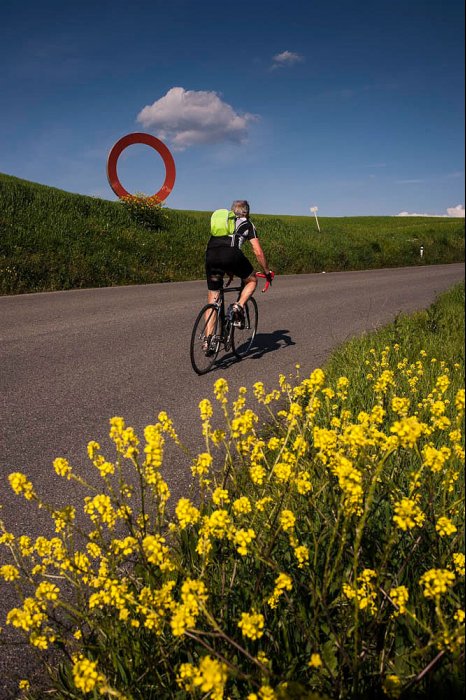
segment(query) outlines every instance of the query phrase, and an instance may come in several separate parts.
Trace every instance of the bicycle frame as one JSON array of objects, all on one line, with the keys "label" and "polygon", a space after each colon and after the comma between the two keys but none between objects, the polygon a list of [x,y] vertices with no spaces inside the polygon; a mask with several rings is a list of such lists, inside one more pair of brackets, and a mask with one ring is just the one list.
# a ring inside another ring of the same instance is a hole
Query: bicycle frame
[{"label": "bicycle frame", "polygon": [[218,308],[219,312],[220,326],[219,333],[217,337],[218,341],[223,344],[226,351],[230,351],[231,344],[232,319],[227,319],[225,311],[225,294],[231,292],[238,292],[238,299],[242,290],[242,286],[237,287],[226,287],[219,290],[216,298],[212,303]]}]

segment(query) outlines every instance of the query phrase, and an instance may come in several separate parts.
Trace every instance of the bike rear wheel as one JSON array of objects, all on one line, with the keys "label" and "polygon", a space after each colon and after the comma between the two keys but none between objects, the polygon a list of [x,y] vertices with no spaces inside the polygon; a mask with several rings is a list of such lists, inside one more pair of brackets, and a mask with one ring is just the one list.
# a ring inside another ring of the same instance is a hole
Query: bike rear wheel
[{"label": "bike rear wheel", "polygon": [[[220,324],[219,311],[218,307],[212,304],[207,304],[200,311],[194,324],[191,338],[190,353],[192,366],[195,372],[200,375],[207,373],[213,365],[217,357],[220,346]],[[212,334],[210,340],[206,337],[206,328],[209,326],[214,329]],[[206,353],[205,342],[209,340],[209,348]]]},{"label": "bike rear wheel", "polygon": [[258,309],[256,300],[252,297],[247,302],[244,311],[244,327],[234,326],[232,337],[232,348],[235,355],[240,358],[245,356],[250,350],[253,344],[257,330],[258,320]]}]

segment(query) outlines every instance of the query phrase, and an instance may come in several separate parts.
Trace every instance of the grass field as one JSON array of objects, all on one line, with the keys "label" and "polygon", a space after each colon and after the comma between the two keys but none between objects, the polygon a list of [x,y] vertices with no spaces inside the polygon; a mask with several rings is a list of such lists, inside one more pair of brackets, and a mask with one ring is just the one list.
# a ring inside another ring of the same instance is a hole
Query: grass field
[{"label": "grass field", "polygon": [[[74,194],[0,174],[0,295],[66,289],[202,279],[204,252],[209,233],[210,212],[183,211],[166,208],[163,230],[150,230],[137,223],[129,210],[120,203]],[[272,268],[281,274],[304,273],[459,262],[464,260],[464,219],[412,217],[366,217],[320,218],[320,234],[313,216],[269,216],[252,212],[252,218],[257,227]],[[421,245],[425,255],[420,256]]]}]

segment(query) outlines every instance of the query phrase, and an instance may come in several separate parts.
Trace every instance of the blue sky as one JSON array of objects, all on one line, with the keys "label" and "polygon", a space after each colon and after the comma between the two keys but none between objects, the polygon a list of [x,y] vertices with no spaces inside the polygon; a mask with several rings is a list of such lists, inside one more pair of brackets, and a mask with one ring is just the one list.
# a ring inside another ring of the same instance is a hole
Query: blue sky
[{"label": "blue sky", "polygon": [[[208,210],[228,206],[233,199],[248,198],[254,213],[310,215],[309,206],[318,206],[319,216],[426,214],[464,216],[464,5],[462,0],[324,0],[210,1],[82,0],[78,3],[24,0],[3,2],[0,32],[0,172],[80,193],[116,200],[106,178],[106,159],[113,144],[125,134],[142,130],[161,138],[173,153],[178,175],[166,205],[176,209]],[[137,145],[127,148],[118,161],[118,176],[127,191],[152,194],[161,187],[165,172],[161,158],[147,146]]]}]

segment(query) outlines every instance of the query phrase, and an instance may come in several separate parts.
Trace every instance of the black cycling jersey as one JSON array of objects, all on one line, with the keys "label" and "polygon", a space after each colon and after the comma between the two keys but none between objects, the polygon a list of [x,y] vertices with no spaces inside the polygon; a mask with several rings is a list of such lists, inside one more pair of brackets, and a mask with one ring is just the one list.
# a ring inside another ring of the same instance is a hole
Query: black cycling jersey
[{"label": "black cycling jersey", "polygon": [[255,226],[249,219],[242,217],[236,219],[235,228],[235,233],[224,236],[211,236],[207,248],[230,247],[240,249],[245,241],[258,238]]}]

